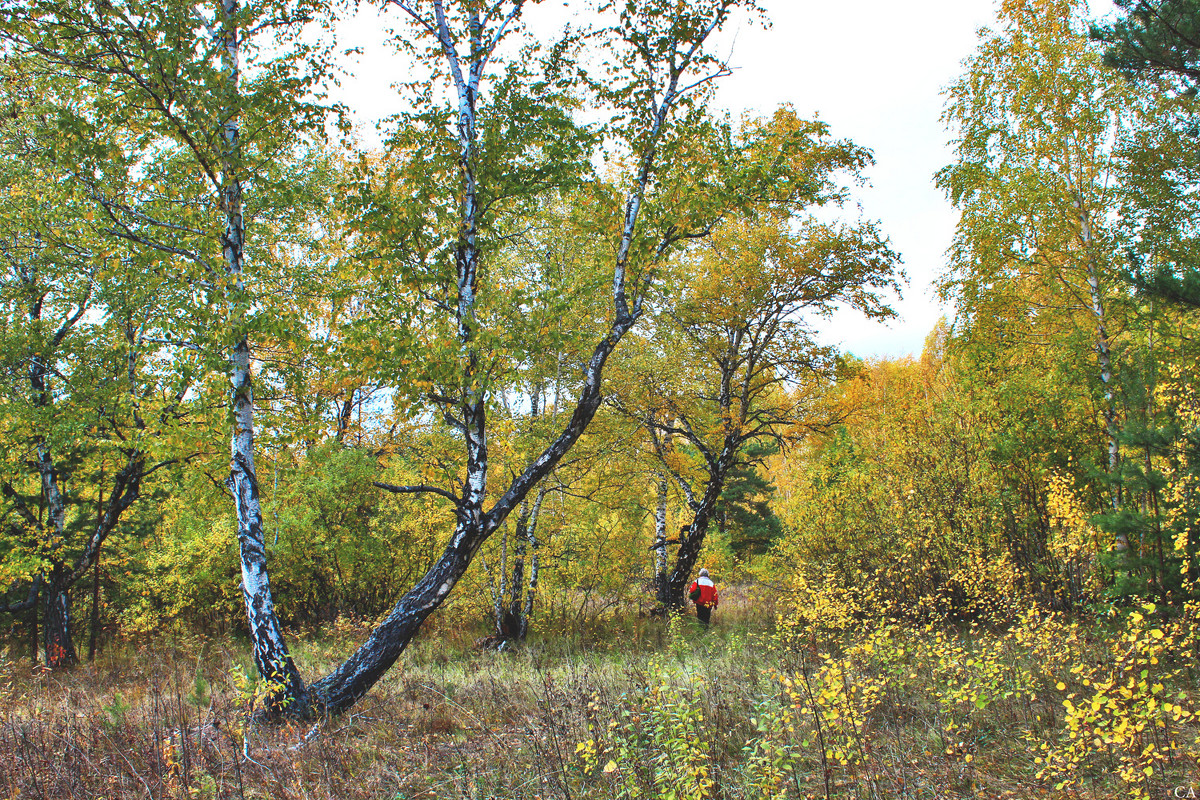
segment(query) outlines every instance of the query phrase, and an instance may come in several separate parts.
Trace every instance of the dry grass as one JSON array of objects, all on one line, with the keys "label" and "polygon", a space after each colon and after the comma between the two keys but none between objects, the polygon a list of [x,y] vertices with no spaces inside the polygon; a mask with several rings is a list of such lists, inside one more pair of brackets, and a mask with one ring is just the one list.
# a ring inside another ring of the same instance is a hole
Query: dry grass
[{"label": "dry grass", "polygon": [[[768,797],[754,789],[749,745],[762,740],[763,710],[790,708],[771,672],[803,667],[811,653],[782,654],[765,644],[765,626],[755,624],[754,602],[731,595],[712,631],[647,619],[612,619],[582,637],[548,636],[509,654],[476,650],[471,645],[478,632],[445,623],[416,642],[393,671],[352,713],[324,722],[313,732],[298,724],[250,726],[233,676],[248,663],[245,651],[233,643],[189,639],[109,646],[97,663],[59,674],[0,660],[0,795],[11,798],[335,798],[339,800],[418,798],[617,798],[639,787],[645,797],[671,796],[654,776],[661,754],[650,729],[655,685],[676,680],[680,703],[701,713],[704,722],[684,734],[705,760],[712,798]],[[862,735],[864,763],[839,766],[819,750],[805,709],[787,711],[796,730],[776,729],[792,759],[776,797],[904,798],[1059,797],[1037,781],[1026,735],[1057,701],[1050,697],[1039,707],[997,704],[949,737],[945,710],[931,703],[919,681],[911,693],[896,692],[869,717]],[[304,675],[322,674],[356,643],[365,625],[347,621],[295,643]],[[1117,797],[1117,788],[1101,776],[1083,797]],[[606,772],[601,768],[619,744],[633,761]],[[595,739],[599,758],[590,767],[576,748]]]},{"label": "dry grass", "polygon": [[[666,625],[657,619],[609,617],[569,636],[550,635],[509,654],[478,650],[472,645],[481,632],[447,620],[425,632],[378,687],[348,715],[321,723],[316,732],[301,724],[266,725],[249,723],[237,676],[250,672],[247,649],[229,640],[211,642],[188,636],[148,642],[111,643],[94,663],[56,674],[21,659],[0,660],[0,793],[7,798],[254,798],[574,797],[580,776],[575,747],[587,734],[589,702],[617,702],[634,675],[644,673],[647,656],[667,644]],[[295,641],[293,651],[304,675],[322,675],[354,648],[370,625],[363,621],[345,620]],[[725,615],[725,627],[709,633],[706,640],[718,643],[751,612],[748,599],[738,594]]]}]

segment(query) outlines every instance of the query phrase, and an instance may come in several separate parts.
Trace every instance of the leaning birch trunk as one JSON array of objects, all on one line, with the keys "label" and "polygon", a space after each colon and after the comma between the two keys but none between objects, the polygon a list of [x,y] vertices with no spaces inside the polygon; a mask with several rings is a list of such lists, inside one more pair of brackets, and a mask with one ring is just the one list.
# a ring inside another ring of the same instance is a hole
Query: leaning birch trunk
[{"label": "leaning birch trunk", "polygon": [[303,681],[289,654],[276,614],[267,570],[259,490],[254,463],[253,396],[249,340],[245,329],[247,308],[243,267],[245,234],[239,152],[239,31],[234,21],[240,9],[238,0],[222,0],[223,25],[223,52],[226,80],[226,120],[221,130],[225,149],[222,155],[222,202],[226,225],[222,239],[224,263],[232,289],[227,302],[228,324],[237,337],[230,356],[233,416],[230,473],[227,483],[234,499],[237,520],[243,594],[250,630],[255,668],[271,685],[266,711],[308,716],[308,702]]}]

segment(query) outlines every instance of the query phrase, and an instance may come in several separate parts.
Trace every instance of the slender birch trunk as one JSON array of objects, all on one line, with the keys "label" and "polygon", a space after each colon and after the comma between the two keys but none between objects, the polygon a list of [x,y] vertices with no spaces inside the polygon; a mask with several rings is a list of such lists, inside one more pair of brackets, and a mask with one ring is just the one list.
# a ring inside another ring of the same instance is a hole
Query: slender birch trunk
[{"label": "slender birch trunk", "polygon": [[230,356],[232,419],[230,476],[226,481],[233,496],[237,520],[243,592],[253,648],[253,658],[260,675],[276,684],[268,699],[268,711],[308,715],[308,703],[304,683],[291,658],[276,616],[266,564],[260,494],[254,464],[253,393],[249,341],[246,329],[247,299],[243,273],[245,237],[239,135],[240,32],[234,21],[240,9],[239,0],[222,0],[223,28],[223,55],[226,79],[225,118],[222,128],[222,201],[226,224],[222,239],[224,261],[230,286],[227,310],[229,327],[236,337]]},{"label": "slender birch trunk", "polygon": [[[1107,443],[1107,469],[1110,480],[1110,506],[1114,512],[1119,510],[1121,501],[1120,485],[1118,481],[1120,463],[1119,422],[1114,393],[1110,339],[1107,329],[1103,295],[1099,272],[1093,252],[1094,242],[1091,219],[1081,200],[1076,198],[1076,206],[1079,216],[1081,238],[1086,258],[1086,278],[1091,309],[1096,325],[1095,345],[1100,377],[1104,393],[1102,413],[1104,420]],[[1126,551],[1129,545],[1125,533],[1117,533],[1117,549]]]},{"label": "slender birch trunk", "polygon": [[526,590],[525,601],[520,619],[520,625],[518,637],[520,641],[524,641],[527,636],[529,626],[535,606],[539,586],[540,574],[540,550],[541,542],[537,536],[536,524],[528,529],[528,547],[530,555],[529,564],[530,565],[528,586]]},{"label": "slender birch trunk", "polygon": [[654,545],[655,559],[654,581],[656,597],[659,603],[666,604],[668,599],[666,591],[667,583],[667,571],[666,528],[668,492],[669,488],[668,478],[665,472],[657,472],[658,480],[656,486],[657,502],[655,518],[655,541]]},{"label": "slender birch trunk", "polygon": [[[510,614],[515,622],[513,636],[519,641],[524,641],[527,635],[530,619],[534,609],[539,574],[539,541],[537,537],[537,529],[543,503],[548,491],[543,485],[539,489],[535,500],[525,519],[520,542],[522,558],[521,570],[514,568],[513,578],[514,584],[514,592],[510,608]],[[528,586],[524,587],[524,597],[522,602],[520,585],[524,582],[524,555],[528,552],[530,570]]]}]

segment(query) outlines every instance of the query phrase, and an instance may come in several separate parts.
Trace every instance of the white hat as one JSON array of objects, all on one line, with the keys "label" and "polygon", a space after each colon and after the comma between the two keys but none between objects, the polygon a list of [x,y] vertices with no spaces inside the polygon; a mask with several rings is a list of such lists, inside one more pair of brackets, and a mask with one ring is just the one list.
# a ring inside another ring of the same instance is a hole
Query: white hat
[{"label": "white hat", "polygon": [[701,577],[709,577],[709,573],[707,569],[706,568],[702,568],[699,573],[700,578]]}]

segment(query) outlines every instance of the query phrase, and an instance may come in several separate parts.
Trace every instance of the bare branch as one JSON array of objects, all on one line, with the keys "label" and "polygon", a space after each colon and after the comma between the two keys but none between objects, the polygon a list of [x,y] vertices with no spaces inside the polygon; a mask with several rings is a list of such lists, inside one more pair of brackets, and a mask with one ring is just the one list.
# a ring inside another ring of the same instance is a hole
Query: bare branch
[{"label": "bare branch", "polygon": [[415,485],[401,486],[377,481],[372,484],[378,488],[397,494],[410,494],[429,493],[438,495],[447,498],[459,506],[462,501],[456,495],[444,489],[429,485]]},{"label": "bare branch", "polygon": [[31,585],[27,596],[25,600],[2,606],[0,606],[0,612],[16,613],[30,609],[36,605],[42,582],[42,578],[39,574],[33,581]]}]

